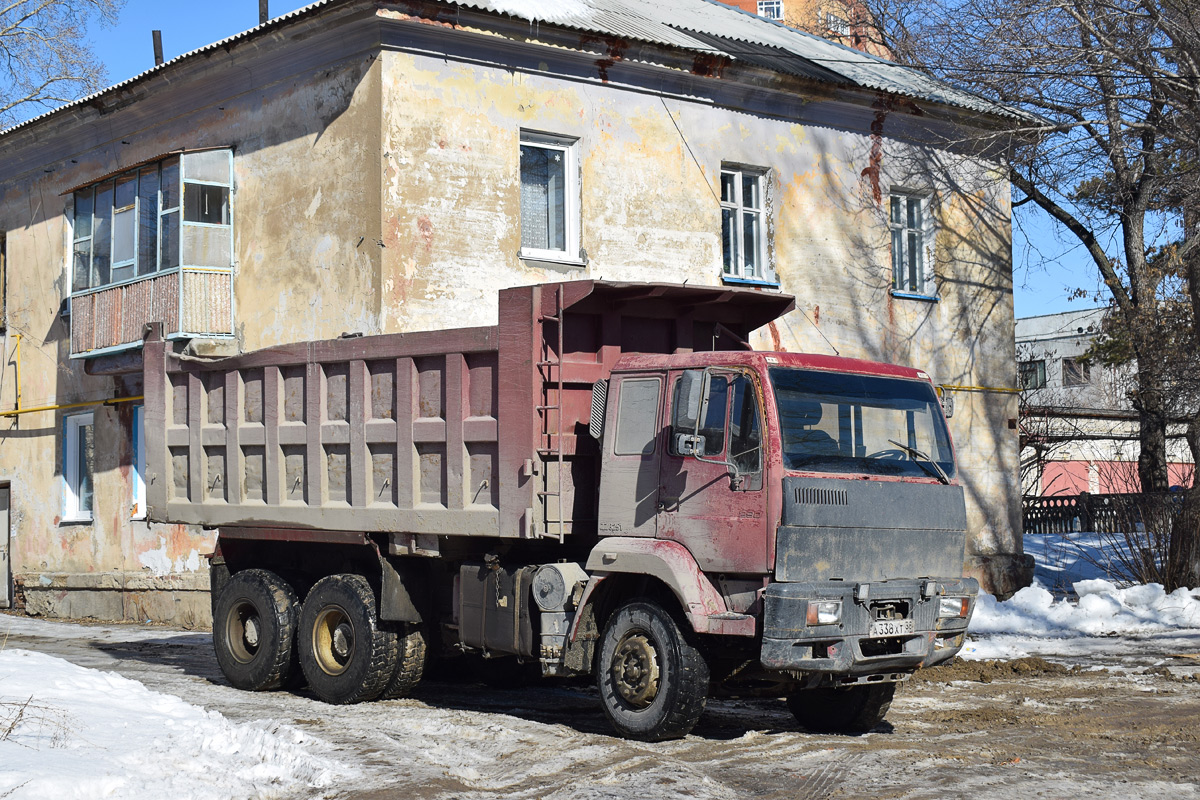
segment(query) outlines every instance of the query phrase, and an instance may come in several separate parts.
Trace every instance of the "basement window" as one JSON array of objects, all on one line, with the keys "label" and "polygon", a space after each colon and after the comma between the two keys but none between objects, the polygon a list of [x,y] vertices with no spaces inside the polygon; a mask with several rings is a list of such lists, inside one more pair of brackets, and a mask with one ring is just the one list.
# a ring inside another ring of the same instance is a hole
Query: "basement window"
[{"label": "basement window", "polygon": [[232,154],[228,148],[190,152],[147,163],[74,190],[69,208],[73,228],[72,294],[82,294],[189,266],[230,269],[233,257],[231,224]]},{"label": "basement window", "polygon": [[578,140],[558,136],[522,131],[520,139],[520,171],[521,257],[527,259],[580,263],[580,185],[578,155]]},{"label": "basement window", "polygon": [[64,522],[90,522],[93,518],[93,470],[94,450],[93,413],[66,416],[64,423],[64,449],[63,462],[64,498],[62,518]]}]

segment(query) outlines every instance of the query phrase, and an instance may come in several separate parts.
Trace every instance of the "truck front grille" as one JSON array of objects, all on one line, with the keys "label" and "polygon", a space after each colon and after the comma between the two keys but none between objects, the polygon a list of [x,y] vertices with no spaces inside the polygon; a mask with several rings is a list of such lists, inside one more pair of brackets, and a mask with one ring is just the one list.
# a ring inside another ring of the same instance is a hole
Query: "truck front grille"
[{"label": "truck front grille", "polygon": [[800,486],[795,489],[796,503],[808,505],[830,505],[845,506],[849,505],[847,491],[843,489],[835,489],[806,486]]}]

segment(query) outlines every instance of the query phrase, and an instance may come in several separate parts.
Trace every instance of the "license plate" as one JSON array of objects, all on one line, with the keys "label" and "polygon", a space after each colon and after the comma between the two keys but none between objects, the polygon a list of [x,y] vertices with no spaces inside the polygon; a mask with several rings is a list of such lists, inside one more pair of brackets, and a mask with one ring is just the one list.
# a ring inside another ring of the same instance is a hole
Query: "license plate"
[{"label": "license plate", "polygon": [[911,635],[915,633],[915,621],[911,619],[904,619],[900,620],[884,620],[872,622],[870,628],[869,636],[874,637],[890,637],[907,635]]}]

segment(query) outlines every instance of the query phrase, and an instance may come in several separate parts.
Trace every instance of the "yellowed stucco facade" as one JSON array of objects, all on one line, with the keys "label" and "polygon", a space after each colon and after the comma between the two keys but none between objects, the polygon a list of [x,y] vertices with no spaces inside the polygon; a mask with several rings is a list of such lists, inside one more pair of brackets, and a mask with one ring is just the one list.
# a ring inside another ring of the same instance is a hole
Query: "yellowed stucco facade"
[{"label": "yellowed stucco facade", "polygon": [[[915,365],[954,390],[953,430],[969,509],[968,569],[996,591],[1012,591],[1022,576],[1015,395],[992,390],[1015,386],[1009,195],[1003,149],[961,145],[967,131],[997,127],[997,120],[920,101],[822,84],[744,64],[713,65],[667,47],[601,41],[577,31],[527,25],[486,13],[426,14],[423,6],[350,1],[275,22],[224,46],[178,60],[105,94],[0,134],[0,225],[7,265],[7,324],[0,408],[21,409],[112,400],[116,402],[0,417],[0,482],[11,485],[10,552],[15,601],[34,614],[208,624],[206,561],[216,532],[131,520],[135,456],[134,407],[142,390],[136,348],[71,358],[71,317],[62,313],[70,291],[71,189],[174,152],[220,147],[233,151],[231,328],[192,346],[226,352],[356,333],[400,332],[496,323],[498,289],[537,282],[582,278],[721,284],[720,173],[723,165],[752,166],[765,174],[768,249],[777,289],[797,296],[797,311],[754,334],[756,348],[829,353]],[[523,130],[570,138],[577,152],[580,259],[558,262],[521,258],[520,143]],[[887,200],[897,188],[928,198],[929,297],[911,299],[893,292]],[[93,521],[64,522],[64,424],[80,411],[94,414]]]}]

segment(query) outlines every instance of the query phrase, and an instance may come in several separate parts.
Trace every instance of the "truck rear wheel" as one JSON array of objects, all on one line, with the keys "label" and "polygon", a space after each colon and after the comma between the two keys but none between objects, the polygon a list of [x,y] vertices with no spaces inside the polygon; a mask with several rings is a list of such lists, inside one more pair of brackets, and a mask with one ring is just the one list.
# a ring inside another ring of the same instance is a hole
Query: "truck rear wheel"
[{"label": "truck rear wheel", "polygon": [[300,608],[299,599],[290,585],[275,573],[261,569],[249,569],[234,574],[223,587],[214,610],[213,640],[216,657],[223,674],[235,688],[251,691],[260,691],[280,688],[298,671],[294,639]]},{"label": "truck rear wheel", "polygon": [[794,693],[787,698],[787,704],[799,723],[809,731],[821,733],[858,733],[870,731],[884,719],[894,695],[896,685],[892,683],[881,683],[842,689],[826,688],[805,690]]},{"label": "truck rear wheel", "polygon": [[704,658],[670,613],[652,601],[636,601],[617,609],[605,627],[597,668],[598,687],[603,707],[612,725],[622,737],[643,741],[659,741],[686,736],[698,722],[706,702],[709,680],[709,668]]},{"label": "truck rear wheel", "polygon": [[374,699],[380,696],[394,676],[399,652],[396,633],[379,629],[376,615],[374,594],[367,580],[360,575],[340,574],[323,578],[314,585],[304,602],[300,622],[300,663],[310,688],[323,701],[334,704],[350,704]]},{"label": "truck rear wheel", "polygon": [[427,659],[427,645],[423,630],[418,626],[413,626],[408,632],[397,636],[397,664],[391,678],[381,695],[382,699],[395,699],[408,696],[415,689],[422,679]]}]

